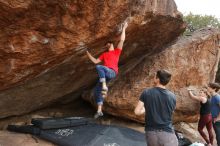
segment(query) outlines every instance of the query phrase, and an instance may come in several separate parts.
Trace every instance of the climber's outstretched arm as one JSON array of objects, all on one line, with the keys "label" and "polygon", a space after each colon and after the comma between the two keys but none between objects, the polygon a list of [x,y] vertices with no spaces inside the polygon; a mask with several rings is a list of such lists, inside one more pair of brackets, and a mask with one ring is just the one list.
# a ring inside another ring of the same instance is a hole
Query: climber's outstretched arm
[{"label": "climber's outstretched arm", "polygon": [[125,39],[125,31],[128,25],[128,24],[126,21],[123,26],[121,35],[120,40],[117,47],[118,48],[122,50]]},{"label": "climber's outstretched arm", "polygon": [[203,103],[206,103],[207,102],[207,98],[202,96],[195,96],[192,92],[192,90],[188,89],[189,96],[193,99],[199,101]]},{"label": "climber's outstretched arm", "polygon": [[94,58],[88,51],[86,51],[87,55],[91,61],[95,64],[97,64],[101,62],[101,60],[99,59]]}]

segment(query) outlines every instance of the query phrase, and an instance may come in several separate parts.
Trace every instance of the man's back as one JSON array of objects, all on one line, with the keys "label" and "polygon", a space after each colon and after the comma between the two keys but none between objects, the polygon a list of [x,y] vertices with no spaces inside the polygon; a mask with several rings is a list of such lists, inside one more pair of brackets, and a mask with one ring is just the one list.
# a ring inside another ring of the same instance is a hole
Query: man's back
[{"label": "man's back", "polygon": [[146,129],[147,131],[160,130],[168,132],[173,132],[172,121],[172,114],[175,108],[176,104],[176,99],[175,95],[171,92],[169,90],[158,87],[153,87],[155,88],[148,89],[143,92],[140,98],[140,99],[144,104],[146,111],[145,119],[146,123]]}]

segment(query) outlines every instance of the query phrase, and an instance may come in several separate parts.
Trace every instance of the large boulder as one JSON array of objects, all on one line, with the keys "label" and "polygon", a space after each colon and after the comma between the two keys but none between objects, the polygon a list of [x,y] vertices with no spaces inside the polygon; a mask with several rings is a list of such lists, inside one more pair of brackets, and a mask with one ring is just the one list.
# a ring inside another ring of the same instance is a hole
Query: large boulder
[{"label": "large boulder", "polygon": [[115,0],[103,0],[99,1],[83,0],[25,0],[0,0],[0,64],[0,114],[0,118],[26,113],[44,107],[59,100],[66,94],[70,100],[78,98],[84,89],[88,89],[95,83],[96,77],[94,66],[89,61],[85,52],[88,47],[92,54],[97,57],[105,49],[101,49],[106,41],[110,39],[117,42],[120,34],[120,26],[125,21],[129,21],[129,27],[127,30],[127,38],[124,46],[125,50],[122,55],[120,64],[121,66],[136,57],[140,58],[146,54],[154,54],[160,51],[164,46],[177,38],[185,29],[185,25],[182,20],[181,15],[177,10],[174,0],[127,0],[123,1]]},{"label": "large boulder", "polygon": [[[149,88],[153,86],[153,79],[155,72],[159,69],[166,69],[172,73],[172,79],[167,88],[174,92],[177,98],[177,104],[176,109],[174,115],[174,122],[183,121],[190,122],[197,121],[199,112],[199,103],[194,101],[189,98],[186,88],[192,86],[189,88],[199,88],[204,85],[215,80],[215,75],[217,71],[219,59],[219,50],[218,43],[220,40],[220,34],[219,30],[212,29],[206,28],[208,29],[202,29],[194,32],[192,36],[185,36],[181,37],[174,43],[163,51],[154,55],[150,54],[146,54],[143,58],[138,57],[130,62],[123,68],[123,72],[113,81],[108,85],[110,86],[108,96],[105,100],[104,105],[104,111],[110,114],[121,117],[127,118],[138,121],[144,122],[144,116],[135,116],[134,112],[133,112],[136,105],[142,92],[145,88]],[[94,104],[94,98],[92,92],[84,94],[83,98],[89,101]]]}]

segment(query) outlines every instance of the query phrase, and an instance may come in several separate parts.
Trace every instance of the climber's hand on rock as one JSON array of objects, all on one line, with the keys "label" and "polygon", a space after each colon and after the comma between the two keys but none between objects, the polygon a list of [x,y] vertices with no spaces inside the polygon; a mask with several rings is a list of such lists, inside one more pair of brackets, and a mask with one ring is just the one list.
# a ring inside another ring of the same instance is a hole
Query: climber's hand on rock
[{"label": "climber's hand on rock", "polygon": [[128,27],[128,23],[126,21],[123,26],[123,29],[126,29]]}]

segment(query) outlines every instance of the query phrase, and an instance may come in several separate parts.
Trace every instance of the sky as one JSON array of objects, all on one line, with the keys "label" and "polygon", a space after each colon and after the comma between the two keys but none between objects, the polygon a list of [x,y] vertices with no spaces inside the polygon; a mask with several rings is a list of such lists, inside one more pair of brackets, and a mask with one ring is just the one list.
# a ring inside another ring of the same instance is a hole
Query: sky
[{"label": "sky", "polygon": [[194,14],[208,15],[212,15],[220,19],[220,0],[175,0],[175,1],[177,5],[177,9],[185,15],[191,12]]}]

